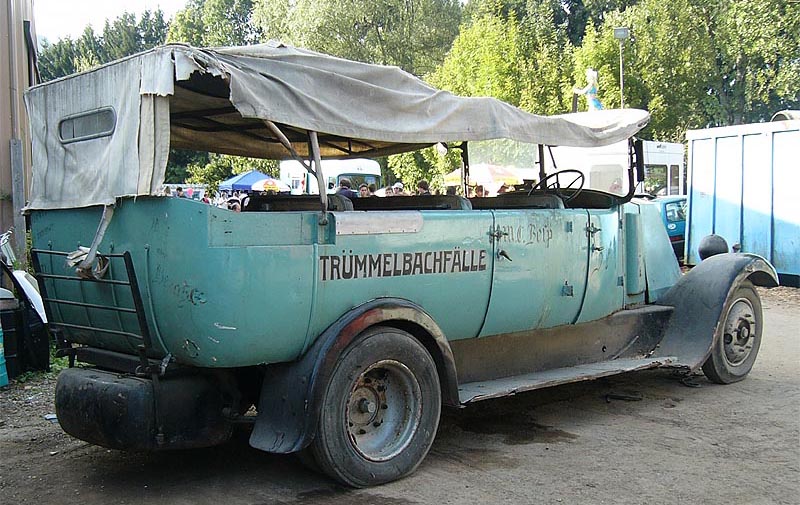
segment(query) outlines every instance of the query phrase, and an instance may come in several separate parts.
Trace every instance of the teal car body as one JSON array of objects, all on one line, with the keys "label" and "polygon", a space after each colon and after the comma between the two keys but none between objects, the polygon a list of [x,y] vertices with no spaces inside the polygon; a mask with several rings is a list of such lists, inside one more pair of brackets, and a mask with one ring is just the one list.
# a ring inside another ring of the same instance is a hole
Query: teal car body
[{"label": "teal car body", "polygon": [[682,259],[684,256],[685,236],[686,228],[687,200],[686,196],[668,196],[655,198],[654,203],[658,205],[661,213],[663,224],[666,229],[675,254],[678,259]]},{"label": "teal car body", "polygon": [[[60,354],[70,358],[71,367],[59,375],[55,405],[61,427],[77,438],[114,449],[151,450],[203,447],[225,442],[237,423],[253,423],[250,445],[272,453],[302,452],[333,478],[356,488],[390,481],[412,473],[434,441],[441,405],[458,406],[535,389],[647,368],[699,369],[718,382],[742,380],[752,366],[760,339],[760,303],[752,285],[775,285],[775,270],[759,256],[739,254],[717,255],[682,276],[655,203],[583,187],[585,176],[564,187],[558,167],[546,167],[545,147],[558,140],[573,146],[602,145],[628,138],[647,123],[644,111],[610,111],[545,118],[528,114],[493,99],[467,99],[442,93],[393,68],[366,65],[281,46],[200,50],[183,46],[168,46],[31,90],[27,97],[34,141],[34,180],[28,213],[34,267]],[[461,152],[466,175],[469,164],[468,142],[502,137],[539,145],[540,182],[497,197],[469,199],[455,195],[347,199],[339,195],[251,194],[236,212],[185,199],[160,196],[169,146],[300,161],[323,187],[322,158],[375,156],[410,151],[439,142]],[[641,145],[631,140],[628,188],[641,173]]]}]

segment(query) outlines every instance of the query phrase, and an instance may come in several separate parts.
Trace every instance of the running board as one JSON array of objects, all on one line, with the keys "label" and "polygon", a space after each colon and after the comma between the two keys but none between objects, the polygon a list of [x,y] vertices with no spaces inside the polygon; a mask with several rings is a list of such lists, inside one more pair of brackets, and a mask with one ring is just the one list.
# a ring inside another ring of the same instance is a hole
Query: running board
[{"label": "running board", "polygon": [[459,386],[459,399],[462,405],[478,401],[512,395],[522,392],[569,383],[594,379],[626,372],[656,368],[670,365],[677,361],[675,357],[661,357],[661,358],[631,359],[623,359],[549,370],[490,380],[466,383]]}]

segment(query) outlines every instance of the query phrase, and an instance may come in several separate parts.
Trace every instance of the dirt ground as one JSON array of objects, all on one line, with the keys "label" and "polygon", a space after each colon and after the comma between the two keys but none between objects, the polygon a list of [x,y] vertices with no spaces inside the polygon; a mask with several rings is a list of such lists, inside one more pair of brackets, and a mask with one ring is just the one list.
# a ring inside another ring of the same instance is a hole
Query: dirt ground
[{"label": "dirt ground", "polygon": [[[760,356],[747,380],[729,386],[717,386],[698,376],[690,388],[667,371],[651,371],[524,394],[444,413],[434,448],[417,472],[407,479],[369,490],[347,490],[301,466],[294,457],[265,454],[250,448],[245,435],[214,449],[152,454],[129,454],[95,447],[69,437],[44,416],[53,412],[54,377],[39,377],[0,391],[0,504],[79,504],[364,504],[565,503],[612,504],[800,504],[800,342],[797,329],[800,320],[800,289],[780,288],[762,292],[766,326]],[[642,397],[638,402],[613,399],[614,394]]]}]

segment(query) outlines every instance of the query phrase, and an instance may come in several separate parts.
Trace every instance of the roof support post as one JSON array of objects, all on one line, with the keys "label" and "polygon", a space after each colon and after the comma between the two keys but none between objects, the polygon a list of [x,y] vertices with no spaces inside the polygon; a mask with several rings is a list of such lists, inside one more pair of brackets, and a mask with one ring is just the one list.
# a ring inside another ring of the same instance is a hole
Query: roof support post
[{"label": "roof support post", "polygon": [[320,150],[317,132],[313,131],[309,131],[310,144],[316,170],[316,175],[322,207],[322,215],[318,225],[322,226],[327,225],[327,213],[328,203],[326,187],[324,183],[322,171]]},{"label": "roof support post", "polygon": [[540,143],[538,146],[538,151],[539,173],[539,181],[543,180],[547,175],[545,167],[545,162],[544,145]]},{"label": "roof support post", "polygon": [[316,177],[316,171],[310,166],[312,165],[299,155],[288,139],[278,127],[272,121],[264,120],[264,122],[282,145],[288,150],[292,158],[297,161],[310,173]]}]

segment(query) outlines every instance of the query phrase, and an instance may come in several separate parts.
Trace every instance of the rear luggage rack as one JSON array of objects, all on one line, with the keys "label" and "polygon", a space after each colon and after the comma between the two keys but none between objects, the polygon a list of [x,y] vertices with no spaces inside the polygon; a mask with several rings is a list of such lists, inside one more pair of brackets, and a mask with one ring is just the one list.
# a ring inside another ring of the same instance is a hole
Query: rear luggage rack
[{"label": "rear luggage rack", "polygon": [[[64,266],[69,253],[61,251],[31,249],[31,257],[36,277],[39,283],[50,327],[63,331],[67,348],[60,354],[69,355],[71,363],[76,352],[70,347],[72,342],[85,343],[74,336],[90,334],[111,337],[123,337],[132,350],[137,352],[143,365],[150,363],[146,356],[155,357],[153,344],[136,275],[130,253],[126,251],[120,254],[97,254],[109,262],[106,278],[85,278],[77,276],[71,268],[64,268],[65,273],[71,271],[73,275],[55,273],[60,263],[53,260],[62,257]],[[113,267],[121,261],[124,265],[125,278],[113,278],[119,269]],[[65,319],[64,311],[70,312]]]}]

